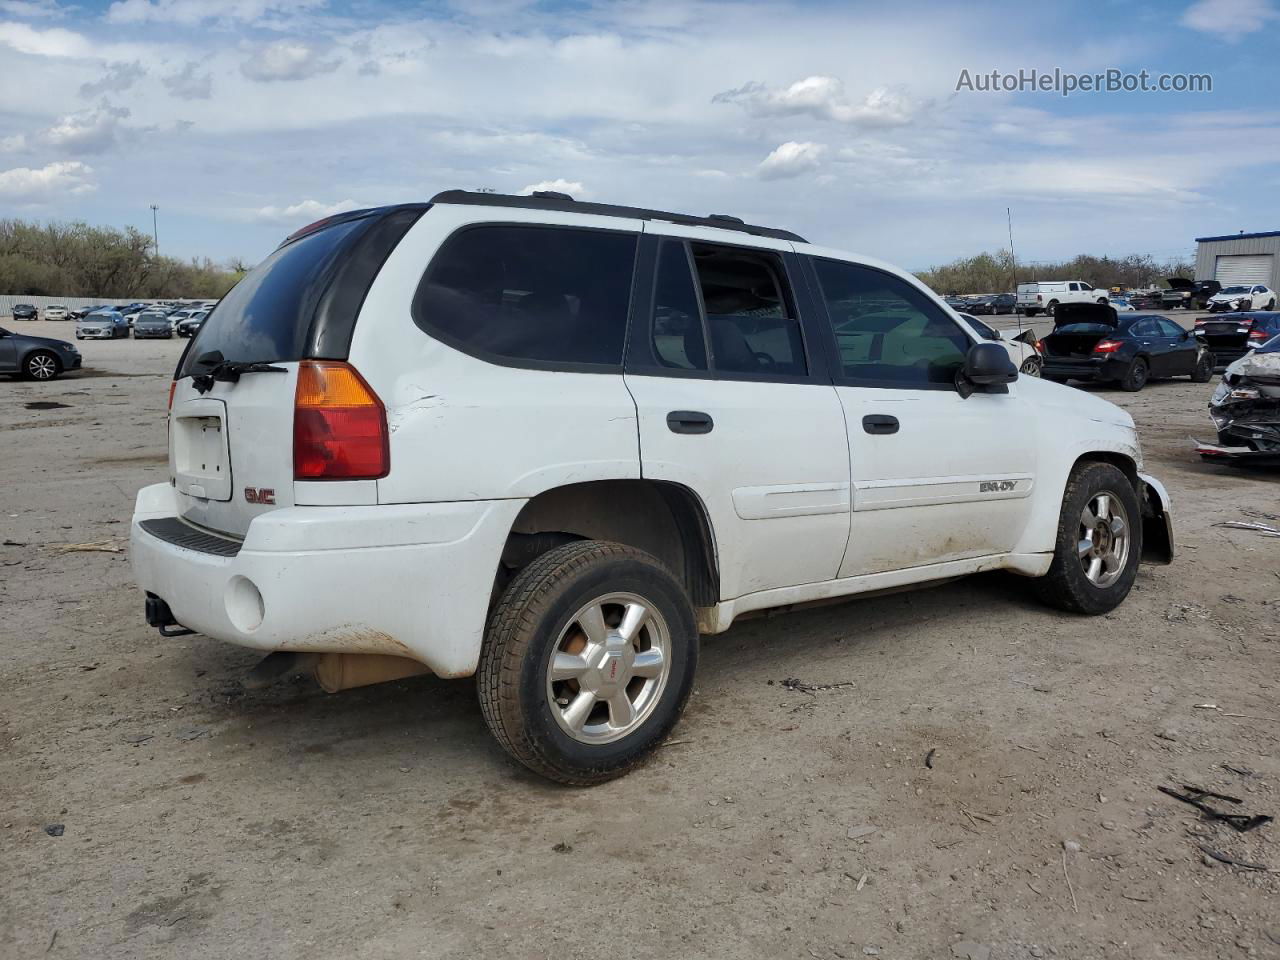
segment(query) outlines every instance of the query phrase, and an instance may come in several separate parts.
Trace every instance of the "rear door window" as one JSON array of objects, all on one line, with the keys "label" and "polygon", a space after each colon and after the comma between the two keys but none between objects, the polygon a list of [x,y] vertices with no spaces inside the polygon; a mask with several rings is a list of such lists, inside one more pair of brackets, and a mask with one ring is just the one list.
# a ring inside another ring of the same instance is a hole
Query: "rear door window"
[{"label": "rear door window", "polygon": [[485,360],[550,369],[621,368],[637,242],[636,234],[606,230],[548,226],[488,225],[464,228],[447,239],[430,264],[414,298],[413,317],[419,328],[449,345]]}]

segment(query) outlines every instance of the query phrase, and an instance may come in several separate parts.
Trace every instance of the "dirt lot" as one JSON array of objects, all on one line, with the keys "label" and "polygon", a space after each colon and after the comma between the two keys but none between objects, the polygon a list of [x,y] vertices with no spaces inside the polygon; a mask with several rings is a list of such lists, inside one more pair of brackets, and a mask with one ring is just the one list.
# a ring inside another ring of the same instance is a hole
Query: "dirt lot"
[{"label": "dirt lot", "polygon": [[[1246,813],[1280,813],[1280,540],[1214,526],[1256,510],[1280,515],[1280,477],[1200,464],[1186,438],[1208,437],[1206,384],[1154,383],[1137,396],[1105,391],[1137,418],[1149,466],[1175,498],[1179,557],[1171,567],[1145,567],[1128,602],[1104,619],[1079,619],[1038,607],[1020,579],[988,575],[937,588],[746,622],[704,643],[699,681],[686,718],[653,762],[623,780],[585,791],[550,786],[511,764],[486,732],[469,682],[421,678],[329,697],[302,679],[246,695],[237,686],[255,654],[203,638],[165,639],[145,626],[125,553],[59,551],[57,544],[124,541],[136,488],[164,476],[166,382],[184,341],[85,343],[86,372],[47,384],[0,382],[0,639],[0,956],[16,958],[767,957],[773,958],[1280,957],[1280,821],[1242,835],[1157,792],[1157,785],[1197,784],[1242,798]],[[792,676],[811,684],[852,684],[805,694],[781,685]],[[1223,864],[1203,851],[1273,868],[1269,873]],[[12,326],[67,337],[69,323]]]}]

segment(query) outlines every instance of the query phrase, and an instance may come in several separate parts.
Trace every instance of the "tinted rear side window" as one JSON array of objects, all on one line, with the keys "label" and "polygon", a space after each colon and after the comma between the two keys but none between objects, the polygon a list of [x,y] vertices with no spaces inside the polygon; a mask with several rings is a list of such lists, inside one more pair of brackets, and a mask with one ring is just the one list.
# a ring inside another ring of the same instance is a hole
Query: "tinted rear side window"
[{"label": "tinted rear side window", "polygon": [[446,240],[429,267],[415,296],[413,315],[418,326],[437,339],[481,358],[546,368],[589,366],[620,368],[631,293],[637,237],[629,233],[560,227],[496,225],[465,228]]},{"label": "tinted rear side window", "polygon": [[183,377],[193,373],[194,359],[217,350],[225,360],[240,362],[288,362],[303,358],[311,322],[337,260],[348,250],[348,240],[367,224],[363,218],[337,223],[279,248],[252,270],[220,301],[201,328],[178,375]]}]

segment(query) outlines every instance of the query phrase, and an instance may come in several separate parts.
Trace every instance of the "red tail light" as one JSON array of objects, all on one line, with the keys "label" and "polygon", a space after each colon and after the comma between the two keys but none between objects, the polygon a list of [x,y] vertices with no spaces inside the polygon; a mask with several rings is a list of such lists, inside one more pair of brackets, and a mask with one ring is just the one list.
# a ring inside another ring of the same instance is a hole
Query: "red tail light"
[{"label": "red tail light", "polygon": [[1121,348],[1123,344],[1121,341],[1108,339],[1104,339],[1096,344],[1093,350],[1094,353],[1106,354],[1115,352]]},{"label": "red tail light", "polygon": [[1036,297],[1036,301],[1038,302],[1042,302],[1043,300],[1043,296],[1037,293]]},{"label": "red tail light", "polygon": [[374,479],[386,476],[389,471],[389,444],[385,410],[380,400],[355,369],[346,363],[330,361],[305,361],[300,364],[295,399],[294,439],[294,475],[297,480],[327,480]]},{"label": "red tail light", "polygon": [[1261,329],[1252,329],[1247,336],[1248,339],[1263,341],[1269,339],[1271,335],[1267,332]]}]

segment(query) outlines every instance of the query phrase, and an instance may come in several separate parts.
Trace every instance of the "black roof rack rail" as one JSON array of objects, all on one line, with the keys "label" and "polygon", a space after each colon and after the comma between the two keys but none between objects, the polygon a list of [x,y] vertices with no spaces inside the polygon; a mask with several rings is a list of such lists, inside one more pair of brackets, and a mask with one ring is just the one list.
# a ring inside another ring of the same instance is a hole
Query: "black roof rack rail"
[{"label": "black roof rack rail", "polygon": [[743,223],[742,219],[721,214],[703,217],[621,205],[576,201],[567,195],[546,191],[539,191],[530,196],[520,196],[455,189],[440,192],[430,199],[431,204],[442,203],[521,208],[671,222],[683,225],[710,227],[741,232],[756,236],[803,243],[807,241],[796,233],[787,230]]}]

